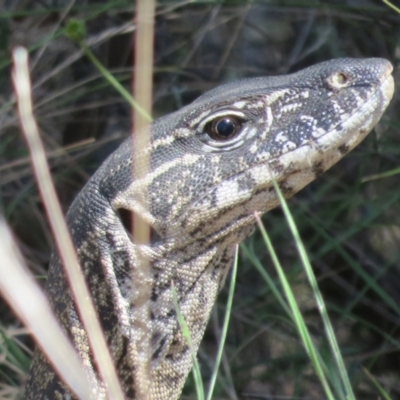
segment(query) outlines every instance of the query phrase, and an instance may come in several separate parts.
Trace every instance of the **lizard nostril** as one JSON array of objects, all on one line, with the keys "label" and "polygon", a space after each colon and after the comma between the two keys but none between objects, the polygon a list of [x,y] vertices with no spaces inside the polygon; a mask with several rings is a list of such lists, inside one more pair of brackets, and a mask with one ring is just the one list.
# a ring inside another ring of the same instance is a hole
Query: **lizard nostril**
[{"label": "lizard nostril", "polygon": [[338,73],[336,79],[337,83],[342,84],[342,85],[347,83],[349,79],[348,76],[343,73]]},{"label": "lizard nostril", "polygon": [[337,89],[339,89],[348,85],[350,81],[350,77],[346,74],[342,72],[332,74],[328,79],[328,82],[332,88]]}]

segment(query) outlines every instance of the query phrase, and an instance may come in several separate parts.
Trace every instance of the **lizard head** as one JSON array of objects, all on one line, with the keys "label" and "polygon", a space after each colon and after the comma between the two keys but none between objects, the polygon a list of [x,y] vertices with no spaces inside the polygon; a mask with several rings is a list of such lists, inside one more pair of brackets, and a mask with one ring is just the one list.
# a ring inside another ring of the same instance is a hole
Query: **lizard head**
[{"label": "lizard head", "polygon": [[148,221],[162,237],[187,235],[195,240],[216,230],[229,232],[252,221],[254,211],[265,212],[278,204],[272,185],[272,179],[276,179],[287,198],[295,193],[335,163],[361,141],[380,119],[393,94],[392,66],[388,61],[381,59],[338,59],[318,64],[291,75],[247,79],[223,85],[203,95],[191,104],[171,116],[158,120],[153,126],[151,150],[151,182],[147,188],[149,198]]},{"label": "lizard head", "polygon": [[[134,153],[129,139],[103,164],[74,202],[68,214],[68,221],[82,266],[114,361],[127,398],[134,398],[142,376],[140,366],[151,360],[149,397],[160,399],[177,399],[192,364],[192,350],[196,353],[216,297],[233,260],[233,246],[248,234],[256,211],[265,212],[279,203],[271,182],[276,180],[288,198],[336,162],[361,141],[380,119],[393,94],[392,66],[383,59],[350,60],[344,59],[325,62],[288,76],[249,79],[221,86],[207,93],[190,105],[155,122],[152,126],[149,146],[141,152]],[[82,358],[90,380],[97,383],[97,369],[89,348],[85,332],[68,290],[61,263],[55,254],[49,276],[49,293],[53,307],[71,335]],[[44,393],[46,398],[55,398],[51,393],[65,393],[56,375],[43,359],[37,358],[33,368],[33,382],[27,393]],[[157,234],[150,246],[132,243],[124,216],[131,214],[139,215],[148,222]],[[179,306],[190,330],[193,345],[191,351],[178,325],[171,281],[176,289]],[[133,179],[133,157],[149,161],[149,170],[143,178]],[[147,256],[151,264],[149,269],[141,268]]]},{"label": "lizard head", "polygon": [[[151,261],[151,292],[150,298],[152,366],[154,387],[166,387],[162,371],[168,371],[178,394],[191,367],[192,360],[187,344],[180,331],[172,298],[171,281],[177,289],[179,305],[191,332],[194,352],[198,347],[210,312],[233,258],[233,244],[240,241],[251,232],[255,212],[265,212],[279,204],[272,181],[277,181],[286,197],[290,197],[335,163],[362,140],[380,119],[393,94],[392,65],[383,59],[340,59],[319,64],[291,75],[249,79],[224,85],[205,94],[188,106],[153,123],[149,147],[133,155],[131,140],[126,141],[101,168],[93,179],[100,184],[94,186],[112,206],[107,208],[98,206],[99,213],[107,209],[109,214],[100,219],[107,222],[109,236],[103,239],[112,242],[109,265],[106,269],[116,282],[113,287],[121,291],[120,304],[126,304],[126,332],[137,332],[141,313],[135,311],[138,288],[144,283],[136,262],[129,264],[138,249]],[[121,210],[126,215],[132,212],[146,220],[156,233],[150,246],[133,246],[122,226]],[[142,179],[132,179],[133,157],[149,158],[149,171]]]},{"label": "lizard head", "polygon": [[[115,210],[126,215],[139,215],[153,228],[154,237],[166,242],[190,243],[205,238],[210,241],[235,233],[232,242],[238,242],[250,233],[248,227],[254,223],[254,212],[265,212],[279,204],[272,182],[276,181],[286,197],[290,197],[338,161],[353,148],[373,129],[391,100],[394,88],[391,63],[384,59],[372,58],[368,59],[338,59],[320,63],[290,75],[246,79],[222,85],[206,93],[189,105],[174,113],[159,119],[151,125],[150,145],[141,152],[133,152],[131,140],[127,140],[109,159],[98,172],[100,179],[100,191]],[[143,179],[132,179],[134,158],[149,157],[149,172]]]}]

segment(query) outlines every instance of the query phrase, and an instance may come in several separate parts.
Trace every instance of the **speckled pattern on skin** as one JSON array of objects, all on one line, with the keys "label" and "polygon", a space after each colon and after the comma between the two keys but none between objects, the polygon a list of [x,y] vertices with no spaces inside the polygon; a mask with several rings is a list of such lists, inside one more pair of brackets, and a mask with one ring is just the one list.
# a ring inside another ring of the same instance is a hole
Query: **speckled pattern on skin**
[{"label": "speckled pattern on skin", "polygon": [[[383,59],[338,59],[319,64],[288,76],[249,79],[223,85],[203,95],[190,105],[153,123],[149,147],[143,152],[150,156],[150,171],[144,179],[134,181],[132,177],[132,143],[130,137],[103,164],[75,200],[66,216],[73,238],[126,398],[137,399],[138,388],[144,387],[137,366],[138,360],[147,360],[150,367],[148,400],[175,400],[179,398],[185,380],[192,366],[191,354],[179,328],[173,303],[171,282],[175,285],[180,308],[190,329],[194,351],[198,350],[212,307],[233,260],[234,246],[253,232],[254,212],[266,212],[279,204],[272,186],[272,178],[278,182],[286,197],[290,197],[335,163],[360,142],[380,119],[393,94],[392,65]],[[47,291],[54,312],[71,337],[82,359],[87,376],[93,387],[93,399],[105,399],[104,386],[94,365],[87,338],[73,303],[58,256],[54,254],[51,261]],[[32,400],[73,399],[42,355],[37,351],[32,365],[25,398]],[[154,238],[150,246],[134,245],[121,217],[128,212],[138,214],[150,224]],[[144,282],[138,268],[139,255],[144,255],[150,261],[151,277],[147,321],[143,321],[143,308],[138,306],[138,289]],[[226,117],[236,122],[237,133],[227,140],[218,140],[209,134],[210,124]],[[149,352],[145,352],[143,343],[150,343]]]}]

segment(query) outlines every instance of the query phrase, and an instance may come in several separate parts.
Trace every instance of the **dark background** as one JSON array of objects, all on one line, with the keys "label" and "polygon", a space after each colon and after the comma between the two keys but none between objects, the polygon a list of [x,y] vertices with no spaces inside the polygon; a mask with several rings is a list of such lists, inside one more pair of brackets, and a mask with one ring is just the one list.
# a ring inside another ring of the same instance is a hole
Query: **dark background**
[{"label": "dark background", "polygon": [[[33,272],[43,283],[53,242],[29,162],[27,149],[19,128],[10,76],[10,50],[16,45],[25,45],[30,49],[35,110],[59,196],[65,211],[81,187],[104,159],[131,132],[131,108],[99,73],[77,45],[62,34],[66,23],[72,17],[86,22],[88,45],[105,66],[130,90],[133,60],[132,44],[134,7],[132,1],[2,0],[0,4],[0,208],[15,233],[17,242]],[[395,400],[400,398],[400,278],[399,175],[362,183],[362,178],[400,167],[398,92],[376,128],[362,144],[334,167],[292,199],[290,205],[319,281],[357,398],[378,400],[379,392],[363,370],[368,370]],[[154,75],[154,118],[180,108],[207,90],[221,83],[244,77],[286,74],[327,59],[341,57],[383,57],[392,61],[397,82],[400,51],[400,16],[381,1],[259,1],[159,1],[156,17]],[[324,399],[324,394],[299,340],[295,329],[248,258],[242,255],[224,361],[215,399]],[[289,231],[280,210],[274,210],[265,217],[265,223],[296,292],[300,307],[316,342],[330,364],[324,332]],[[0,303],[0,399],[16,398],[23,384],[28,366],[32,343],[5,303]],[[226,297],[224,289],[199,354],[204,380],[208,379],[216,350]],[[267,251],[256,233],[246,244],[271,274],[275,276]],[[184,394],[196,399],[190,379]]]}]

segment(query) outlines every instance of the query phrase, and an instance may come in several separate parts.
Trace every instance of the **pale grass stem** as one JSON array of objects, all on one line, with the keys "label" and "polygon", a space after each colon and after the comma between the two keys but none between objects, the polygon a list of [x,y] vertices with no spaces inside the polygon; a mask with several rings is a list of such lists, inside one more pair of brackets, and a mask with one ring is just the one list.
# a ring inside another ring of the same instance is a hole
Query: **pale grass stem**
[{"label": "pale grass stem", "polygon": [[[153,67],[154,29],[155,0],[136,0],[136,32],[134,45],[135,63],[133,86],[134,98],[137,104],[133,104],[133,141],[134,145],[133,166],[133,181],[142,179],[148,174],[150,162],[148,151],[150,140],[150,125],[152,109]],[[148,258],[139,249],[150,245],[150,225],[137,211],[133,216],[133,241],[138,249],[138,263],[137,268],[143,279],[137,286],[139,295],[135,302],[135,308],[141,311],[139,315],[141,325],[145,330],[140,340],[136,341],[136,357],[135,383],[138,396],[141,400],[150,399],[151,374],[150,363],[152,351],[151,352],[152,323],[150,316],[150,298],[153,281]],[[142,195],[143,204],[147,206],[147,188],[144,188]]]},{"label": "pale grass stem", "polygon": [[101,376],[105,383],[106,392],[109,399],[115,400],[124,398],[114,366],[88,289],[60,206],[57,197],[51,178],[42,142],[41,142],[38,128],[32,112],[31,88],[28,64],[28,54],[25,48],[19,47],[13,51],[14,68],[13,77],[18,103],[18,112],[22,129],[27,141],[31,156],[33,169],[50,224],[63,265],[84,326],[87,333],[89,342]]},{"label": "pale grass stem", "polygon": [[22,260],[22,256],[15,245],[10,231],[5,222],[1,217],[0,222],[0,276],[0,287],[1,293],[24,324],[33,334],[38,345],[47,356],[55,369],[80,400],[90,399],[90,388],[83,372],[81,362],[75,350],[56,320],[48,303],[47,298]]}]

